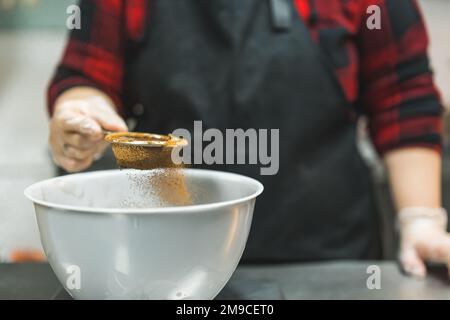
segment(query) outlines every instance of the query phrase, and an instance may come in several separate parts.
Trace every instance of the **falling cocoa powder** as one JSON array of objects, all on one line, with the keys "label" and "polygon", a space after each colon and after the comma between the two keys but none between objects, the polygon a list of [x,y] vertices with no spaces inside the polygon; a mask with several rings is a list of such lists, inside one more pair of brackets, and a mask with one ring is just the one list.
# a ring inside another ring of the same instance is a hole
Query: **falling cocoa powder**
[{"label": "falling cocoa powder", "polygon": [[166,168],[158,169],[146,170],[144,174],[133,170],[127,173],[128,178],[131,185],[131,194],[120,203],[120,207],[127,208],[142,208],[157,207],[180,206],[192,204],[192,199],[186,183],[183,171],[180,169]]},{"label": "falling cocoa powder", "polygon": [[[117,163],[120,168],[129,168],[141,170],[149,170],[145,175],[137,175],[132,178],[134,184],[138,188],[138,192],[158,200],[152,202],[152,206],[179,206],[192,204],[192,199],[186,184],[183,171],[183,165],[175,164],[172,160],[172,152],[174,147],[183,146],[187,144],[186,140],[177,137],[144,133],[114,133],[106,136],[104,139],[112,144],[112,149],[116,159]],[[134,201],[125,201],[122,206],[144,207],[149,204],[138,203],[130,203]]]}]

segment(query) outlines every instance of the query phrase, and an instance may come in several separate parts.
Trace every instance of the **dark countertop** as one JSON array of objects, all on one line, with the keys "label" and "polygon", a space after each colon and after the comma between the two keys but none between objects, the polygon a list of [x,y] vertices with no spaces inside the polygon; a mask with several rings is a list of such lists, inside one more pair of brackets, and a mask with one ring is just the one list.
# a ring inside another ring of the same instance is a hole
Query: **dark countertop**
[{"label": "dark countertop", "polygon": [[[436,266],[431,269],[430,275],[425,281],[403,276],[394,262],[365,262],[343,261],[339,262],[257,266],[242,266],[238,268],[224,290],[219,294],[218,299],[247,299],[251,300],[276,299],[450,299],[450,282],[447,278],[446,268]],[[62,288],[48,264],[0,264],[0,299],[70,299],[68,295]],[[380,267],[381,277],[381,289],[367,289],[367,280],[370,275],[366,272],[369,265],[376,265]]]}]

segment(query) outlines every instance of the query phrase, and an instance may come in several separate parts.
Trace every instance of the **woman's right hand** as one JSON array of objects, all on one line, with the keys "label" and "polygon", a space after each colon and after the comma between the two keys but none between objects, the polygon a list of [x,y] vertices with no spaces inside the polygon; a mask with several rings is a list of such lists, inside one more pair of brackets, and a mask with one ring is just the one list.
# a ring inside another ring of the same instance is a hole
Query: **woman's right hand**
[{"label": "woman's right hand", "polygon": [[66,91],[56,101],[53,115],[50,121],[49,143],[54,162],[68,172],[76,172],[86,169],[91,166],[92,162],[101,156],[109,144],[103,140],[104,136],[102,130],[113,131],[128,131],[126,124],[122,118],[118,115],[111,100],[103,93],[97,89],[85,87],[78,87]]}]

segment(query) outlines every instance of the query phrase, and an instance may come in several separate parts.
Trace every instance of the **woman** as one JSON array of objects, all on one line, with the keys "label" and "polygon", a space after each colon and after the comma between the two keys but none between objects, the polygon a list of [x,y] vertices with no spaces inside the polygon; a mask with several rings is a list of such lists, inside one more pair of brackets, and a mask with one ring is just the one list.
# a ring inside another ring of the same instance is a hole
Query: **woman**
[{"label": "woman", "polygon": [[[355,130],[357,118],[364,113],[369,119],[371,136],[378,151],[386,163],[397,208],[401,238],[400,261],[407,272],[420,278],[426,275],[424,260],[448,262],[450,258],[450,238],[446,231],[447,215],[441,207],[440,189],[441,107],[428,64],[426,31],[417,3],[412,0],[357,0],[337,1],[315,0],[197,0],[177,1],[158,0],[130,1],[81,1],[82,27],[72,32],[64,55],[49,89],[50,143],[55,162],[69,172],[87,169],[105,148],[100,129],[127,131],[123,118],[134,116],[138,118],[136,131],[169,132],[177,128],[192,128],[193,120],[203,120],[204,126],[214,128],[280,128],[280,170],[276,176],[257,176],[258,170],[251,166],[238,166],[229,169],[259,178],[265,186],[265,191],[257,206],[252,229],[243,260],[249,262],[276,262],[327,259],[375,259],[380,257],[379,230],[368,170],[357,152]],[[366,11],[370,4],[380,7],[381,29],[368,29]]]}]

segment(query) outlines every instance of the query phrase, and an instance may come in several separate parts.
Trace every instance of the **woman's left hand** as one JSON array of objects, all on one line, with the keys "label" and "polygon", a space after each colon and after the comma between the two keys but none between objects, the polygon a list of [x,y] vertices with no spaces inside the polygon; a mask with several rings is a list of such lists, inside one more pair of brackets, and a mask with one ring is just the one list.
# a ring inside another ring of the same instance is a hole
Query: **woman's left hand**
[{"label": "woman's left hand", "polygon": [[447,216],[444,209],[430,208],[408,208],[399,213],[400,248],[399,259],[404,271],[408,274],[423,279],[426,275],[425,261],[444,263],[450,267],[450,234],[446,232],[447,220]]},{"label": "woman's left hand", "polygon": [[441,202],[441,174],[442,160],[441,153],[434,149],[419,147],[406,147],[395,149],[387,153],[384,158],[388,171],[394,200],[399,212],[397,216],[400,235],[400,245],[399,260],[406,273],[422,278],[426,276],[425,261],[443,262],[450,265],[450,235],[446,232],[447,224],[447,214],[445,209],[440,208]]}]

